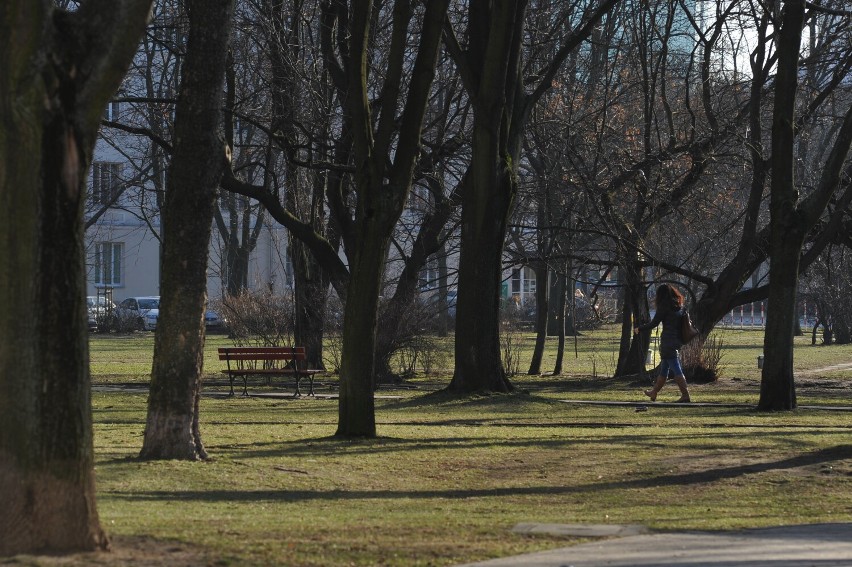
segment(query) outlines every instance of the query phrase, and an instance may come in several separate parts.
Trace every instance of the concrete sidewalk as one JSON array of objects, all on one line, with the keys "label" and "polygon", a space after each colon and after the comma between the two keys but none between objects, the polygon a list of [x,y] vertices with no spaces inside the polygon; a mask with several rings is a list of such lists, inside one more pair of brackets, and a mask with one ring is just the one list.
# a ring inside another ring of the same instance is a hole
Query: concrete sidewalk
[{"label": "concrete sidewalk", "polygon": [[469,564],[461,567],[649,567],[655,566],[678,567],[800,567],[804,566],[825,567],[852,567],[852,523],[833,523],[777,527],[724,532],[678,532],[637,535],[594,542],[542,552]]}]

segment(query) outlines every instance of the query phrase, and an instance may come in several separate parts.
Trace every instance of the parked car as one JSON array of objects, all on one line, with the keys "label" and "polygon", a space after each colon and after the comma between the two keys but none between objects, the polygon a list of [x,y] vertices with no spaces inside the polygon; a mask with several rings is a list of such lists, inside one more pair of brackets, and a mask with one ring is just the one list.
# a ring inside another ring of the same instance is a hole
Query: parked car
[{"label": "parked car", "polygon": [[212,310],[207,310],[205,313],[205,326],[208,331],[224,331],[227,326],[227,321],[225,317],[221,316],[216,312]]},{"label": "parked car", "polygon": [[115,308],[114,304],[104,296],[87,296],[88,326],[90,331],[96,331],[100,325],[106,321],[106,318],[110,316]]},{"label": "parked car", "polygon": [[144,296],[142,297],[129,297],[120,302],[115,310],[115,317],[117,321],[117,328],[145,330],[155,330],[159,312],[159,306],[160,300],[159,296]]},{"label": "parked car", "polygon": [[[131,328],[142,330],[156,330],[160,303],[160,296],[147,296],[145,297],[131,297],[124,300],[116,307],[116,314],[119,319],[126,322],[132,322]],[[205,327],[210,330],[220,330],[226,326],[226,320],[214,311],[208,309],[205,313]]]}]

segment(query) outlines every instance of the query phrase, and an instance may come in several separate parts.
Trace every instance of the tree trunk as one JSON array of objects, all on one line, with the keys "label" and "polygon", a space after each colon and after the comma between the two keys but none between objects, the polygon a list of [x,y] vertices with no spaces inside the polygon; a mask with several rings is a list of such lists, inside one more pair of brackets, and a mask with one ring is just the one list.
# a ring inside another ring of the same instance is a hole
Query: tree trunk
[{"label": "tree trunk", "polygon": [[[225,257],[226,265],[225,269],[226,281],[226,292],[228,296],[238,296],[248,288],[248,281],[249,259],[252,250],[247,247],[245,242],[242,245],[236,235],[236,226],[235,231],[224,235],[226,239],[225,248]],[[236,209],[231,211],[232,218],[237,215]]]},{"label": "tree trunk", "polygon": [[187,53],[176,110],[174,155],[170,167],[169,184],[162,216],[162,239],[163,247],[160,315],[155,339],[154,358],[145,433],[140,458],[197,460],[207,457],[201,438],[199,424],[199,406],[205,335],[204,319],[207,283],[207,267],[216,193],[225,165],[221,157],[224,140],[220,135],[223,86],[233,0],[190,0],[187,6],[190,25]]},{"label": "tree trunk", "polygon": [[621,340],[617,367],[615,377],[637,374],[643,374],[645,353],[649,340],[649,333],[632,334],[634,326],[647,321],[649,317],[647,297],[645,287],[641,280],[641,268],[638,262],[629,261],[624,264],[623,272],[625,276],[623,315],[621,325]]},{"label": "tree trunk", "polygon": [[455,343],[455,373],[447,390],[461,392],[487,391],[508,392],[514,388],[506,376],[502,363],[499,335],[500,317],[500,290],[503,243],[506,221],[514,191],[510,172],[502,170],[498,178],[494,180],[495,169],[487,159],[482,159],[481,167],[487,168],[478,180],[475,172],[473,184],[464,190],[461,231],[462,247],[459,261]]},{"label": "tree trunk", "polygon": [[296,344],[305,347],[308,366],[316,369],[324,368],[323,355],[323,341],[325,321],[325,314],[329,283],[317,261],[304,244],[296,239],[290,239],[290,252],[293,263],[295,298],[295,321],[294,340]]},{"label": "tree trunk", "polygon": [[554,277],[550,278],[549,285],[549,296],[551,299],[548,304],[548,313],[547,334],[550,336],[557,336],[566,333],[566,325],[570,325],[572,330],[574,326],[573,322],[569,322],[570,314],[566,314],[566,295],[567,275],[554,273]]},{"label": "tree trunk", "polygon": [[448,290],[448,272],[446,247],[443,241],[437,255],[438,275],[438,328],[437,332],[439,337],[444,337],[448,336],[451,320],[451,316],[449,312],[449,307],[447,294]]},{"label": "tree trunk", "polygon": [[549,271],[547,265],[542,261],[536,261],[533,267],[537,282],[536,291],[536,340],[528,374],[535,375],[541,373],[541,363],[543,356],[546,339],[548,332],[548,315],[549,311],[548,298],[548,275]]},{"label": "tree trunk", "polygon": [[803,0],[785,0],[778,45],[778,69],[776,80],[772,133],[772,169],[770,203],[770,285],[764,346],[764,361],[758,410],[787,410],[796,408],[796,396],[793,372],[793,337],[795,324],[799,261],[805,234],[802,218],[796,208],[798,199],[794,180],[795,104],[798,81],[798,64],[805,7]]},{"label": "tree trunk", "polygon": [[556,298],[556,301],[551,303],[556,305],[558,309],[561,309],[561,317],[557,317],[562,323],[556,330],[558,339],[556,359],[554,365],[553,374],[556,376],[562,374],[564,357],[566,332],[564,321],[567,303],[564,285],[562,291]]},{"label": "tree trunk", "polygon": [[[288,210],[301,221],[312,226],[317,235],[326,233],[325,215],[320,204],[325,186],[321,177],[315,176],[312,182],[298,174],[297,149],[303,142],[297,118],[299,110],[306,107],[306,99],[309,94],[296,89],[295,64],[301,57],[301,20],[298,2],[290,5],[282,0],[263,0],[263,12],[272,24],[263,28],[271,34],[267,41],[270,49],[273,115],[271,129],[286,141],[283,148],[287,161],[284,173],[285,203]],[[306,244],[291,234],[289,238],[289,254],[292,262],[295,312],[294,342],[305,347],[308,365],[313,368],[324,368],[323,355],[323,340],[329,280],[319,263]]]},{"label": "tree trunk", "polygon": [[0,257],[0,419],[0,557],[26,553],[106,549],[109,545],[96,510],[88,342],[86,319],[83,215],[87,174],[104,105],[120,83],[142,33],[150,2],[86,3],[71,17],[48,1],[22,0],[0,4]]},{"label": "tree trunk", "polygon": [[376,437],[374,396],[375,380],[374,376],[377,315],[382,276],[389,243],[390,229],[378,227],[375,223],[368,223],[364,234],[360,235],[359,241],[374,243],[358,250],[351,266],[351,276],[347,293],[343,330],[343,341],[340,375],[339,419],[336,435],[347,437]]},{"label": "tree trunk", "polygon": [[[82,207],[84,193],[78,180],[84,179],[86,168],[76,144],[75,128],[58,115],[45,125],[22,120],[6,120],[4,126],[9,144],[2,144],[2,158],[7,167],[0,181],[3,215],[0,260],[3,273],[0,300],[4,315],[0,320],[0,385],[0,502],[0,556],[45,549],[65,550],[107,548],[107,539],[100,527],[95,502],[88,347],[84,297],[85,282]],[[42,97],[36,96],[29,111],[19,116],[39,116]],[[3,116],[11,117],[10,109],[3,100]]]},{"label": "tree trunk", "polygon": [[470,49],[465,60],[457,52],[456,61],[477,78],[475,83],[468,78],[465,85],[473,101],[474,112],[470,172],[462,197],[461,248],[459,262],[454,375],[447,390],[459,392],[489,391],[506,392],[514,390],[503,369],[499,336],[500,312],[500,283],[502,279],[502,255],[507,222],[517,191],[517,172],[521,135],[513,113],[522,93],[518,88],[520,48],[526,3],[520,0],[486,6],[474,3],[468,8]]}]

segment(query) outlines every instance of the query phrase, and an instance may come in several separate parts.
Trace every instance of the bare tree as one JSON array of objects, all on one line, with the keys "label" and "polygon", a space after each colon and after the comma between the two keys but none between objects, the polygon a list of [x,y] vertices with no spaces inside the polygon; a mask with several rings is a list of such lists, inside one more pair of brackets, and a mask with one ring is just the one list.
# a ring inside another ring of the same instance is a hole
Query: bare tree
[{"label": "bare tree", "polygon": [[[503,370],[499,337],[499,309],[503,246],[508,218],[518,190],[517,178],[524,130],[533,107],[548,89],[567,58],[584,41],[615,2],[608,0],[592,5],[575,3],[553,17],[554,30],[570,30],[562,36],[556,34],[560,41],[553,57],[534,72],[522,66],[523,47],[527,1],[519,0],[492,4],[470,3],[466,13],[457,15],[456,24],[465,26],[461,41],[455,31],[449,29],[445,35],[448,50],[455,61],[472,104],[474,115],[471,162],[463,193],[458,301],[456,324],[455,372],[448,390],[462,392],[483,390],[507,392],[513,389]],[[532,84],[532,90],[527,92],[527,77]]]}]

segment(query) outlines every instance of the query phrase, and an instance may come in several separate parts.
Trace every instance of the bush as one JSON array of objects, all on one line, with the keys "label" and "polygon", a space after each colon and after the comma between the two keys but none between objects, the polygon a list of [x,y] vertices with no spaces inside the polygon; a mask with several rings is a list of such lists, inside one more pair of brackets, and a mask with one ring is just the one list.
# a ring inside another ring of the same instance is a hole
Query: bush
[{"label": "bush", "polygon": [[379,321],[376,340],[376,365],[377,379],[379,383],[397,382],[415,375],[418,369],[428,374],[445,364],[447,353],[446,341],[441,341],[431,332],[434,327],[434,321],[437,316],[433,306],[427,302],[415,301],[401,308],[395,306],[389,301],[381,301],[379,308]]},{"label": "bush", "polygon": [[711,335],[702,341],[700,336],[681,349],[681,361],[687,378],[693,383],[708,383],[716,381],[722,375],[723,342],[722,338],[716,335]]},{"label": "bush", "polygon": [[255,346],[278,346],[292,344],[293,339],[295,307],[290,295],[275,295],[269,291],[253,292],[246,291],[239,295],[227,297],[221,301],[221,306],[216,306],[220,312],[226,314],[229,323],[230,335],[236,346],[250,345]]},{"label": "bush", "polygon": [[512,298],[503,302],[501,308],[500,331],[500,340],[502,360],[504,371],[507,377],[512,377],[520,374],[520,354],[523,336],[523,313]]}]

